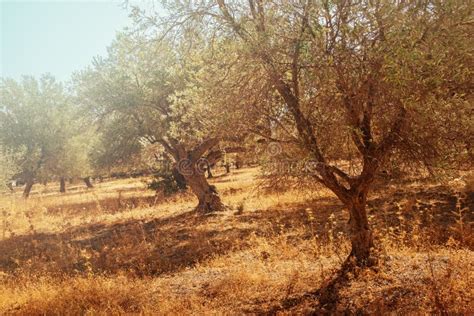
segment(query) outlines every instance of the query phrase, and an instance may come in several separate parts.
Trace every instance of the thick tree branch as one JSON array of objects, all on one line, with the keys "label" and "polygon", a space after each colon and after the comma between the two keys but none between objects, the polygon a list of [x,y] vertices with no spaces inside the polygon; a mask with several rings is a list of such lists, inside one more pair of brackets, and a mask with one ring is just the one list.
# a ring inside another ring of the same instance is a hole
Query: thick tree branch
[{"label": "thick tree branch", "polygon": [[191,160],[191,161],[195,161],[202,157],[206,151],[207,151],[219,143],[219,139],[217,138],[211,138],[206,140],[192,150],[189,156]]},{"label": "thick tree branch", "polygon": [[176,154],[176,161],[180,161],[179,160],[188,158],[188,155],[186,150],[184,146],[175,139],[170,137],[168,142],[173,149],[175,150]]},{"label": "thick tree branch", "polygon": [[375,158],[382,159],[393,146],[400,136],[400,133],[407,119],[407,110],[403,107],[401,107],[400,111],[389,133],[385,137],[379,144],[375,150]]},{"label": "thick tree branch", "polygon": [[214,165],[221,159],[223,155],[223,151],[219,150],[213,150],[205,157],[209,165],[212,166]]},{"label": "thick tree branch", "polygon": [[160,139],[156,141],[161,144],[169,154],[171,154],[176,161],[180,160],[178,154],[175,149],[173,149],[169,143],[165,140],[164,139]]}]

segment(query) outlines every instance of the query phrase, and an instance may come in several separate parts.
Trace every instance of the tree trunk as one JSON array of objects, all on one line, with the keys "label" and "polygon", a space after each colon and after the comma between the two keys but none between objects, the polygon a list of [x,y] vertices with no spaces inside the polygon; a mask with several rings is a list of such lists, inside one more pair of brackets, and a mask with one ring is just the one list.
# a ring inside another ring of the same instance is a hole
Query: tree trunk
[{"label": "tree trunk", "polygon": [[226,172],[227,174],[230,173],[230,165],[231,164],[227,163],[225,165]]},{"label": "tree trunk", "polygon": [[23,196],[25,199],[29,197],[31,190],[34,184],[34,180],[32,179],[28,179],[26,182],[25,188],[23,192]]},{"label": "tree trunk", "polygon": [[190,175],[185,175],[186,181],[191,188],[194,194],[198,197],[199,203],[195,211],[202,213],[209,213],[224,210],[225,207],[220,198],[214,186],[209,185],[204,174],[200,172],[195,172]]},{"label": "tree trunk", "polygon": [[176,165],[174,166],[177,170],[184,178],[187,184],[189,185],[199,201],[196,211],[202,213],[209,213],[224,210],[226,209],[220,198],[214,186],[209,185],[205,176],[206,163],[210,158],[215,159],[222,152],[218,151],[208,154],[207,158],[203,158],[203,155],[219,143],[219,138],[209,138],[198,145],[190,151],[185,149],[185,147],[176,140],[171,140],[172,146],[165,140],[161,140],[161,143],[169,153],[173,155]]},{"label": "tree trunk", "polygon": [[185,177],[179,172],[177,168],[173,168],[172,170],[172,174],[177,186],[180,190],[185,190],[187,187],[187,185]]},{"label": "tree trunk", "polygon": [[213,174],[212,173],[210,164],[208,164],[207,167],[207,177],[208,179],[213,178]]},{"label": "tree trunk", "polygon": [[10,181],[8,181],[6,185],[8,188],[12,193],[14,192],[13,183]]},{"label": "tree trunk", "polygon": [[243,160],[241,156],[239,155],[237,155],[235,161],[235,165],[236,169],[239,169],[243,167]]},{"label": "tree trunk", "polygon": [[60,191],[61,193],[65,193],[66,191],[66,182],[64,177],[61,177],[60,180]]},{"label": "tree trunk", "polygon": [[360,267],[372,266],[374,260],[371,256],[371,252],[374,245],[373,242],[373,235],[369,226],[366,208],[367,190],[366,190],[354,195],[346,205],[349,209],[350,215],[350,231],[351,245],[352,247],[351,252],[347,260],[348,263],[354,263]]},{"label": "tree trunk", "polygon": [[92,182],[91,181],[91,177],[86,177],[84,178],[83,179],[84,183],[85,183],[87,188],[93,188]]}]

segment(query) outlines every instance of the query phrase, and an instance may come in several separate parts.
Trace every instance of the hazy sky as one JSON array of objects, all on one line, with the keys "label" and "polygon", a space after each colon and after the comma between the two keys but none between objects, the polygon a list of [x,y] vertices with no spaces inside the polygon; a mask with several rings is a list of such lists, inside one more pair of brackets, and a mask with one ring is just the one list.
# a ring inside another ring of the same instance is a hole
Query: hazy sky
[{"label": "hazy sky", "polygon": [[18,79],[24,74],[37,76],[49,72],[60,80],[68,80],[73,71],[79,70],[90,64],[93,57],[99,55],[105,55],[107,47],[115,37],[116,32],[131,24],[127,11],[120,5],[121,1],[110,0],[98,1],[73,1],[69,0],[55,1],[34,1],[0,0],[0,17],[1,22],[0,31],[0,41],[1,45],[0,56],[0,76]]}]

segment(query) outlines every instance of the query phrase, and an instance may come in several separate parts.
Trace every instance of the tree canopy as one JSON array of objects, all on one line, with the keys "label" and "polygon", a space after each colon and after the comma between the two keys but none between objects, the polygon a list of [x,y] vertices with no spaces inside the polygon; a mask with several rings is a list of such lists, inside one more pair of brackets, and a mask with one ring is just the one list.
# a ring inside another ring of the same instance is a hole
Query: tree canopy
[{"label": "tree canopy", "polygon": [[84,139],[85,134],[81,134],[79,127],[76,109],[61,84],[55,81],[53,77],[46,75],[37,80],[31,77],[24,77],[20,83],[10,79],[3,79],[0,88],[0,116],[0,144],[4,149],[14,153],[16,164],[20,170],[13,177],[28,184],[24,193],[27,197],[34,181],[46,181],[54,177],[69,177],[81,175],[88,170],[88,162],[87,151],[83,151],[87,143]]}]

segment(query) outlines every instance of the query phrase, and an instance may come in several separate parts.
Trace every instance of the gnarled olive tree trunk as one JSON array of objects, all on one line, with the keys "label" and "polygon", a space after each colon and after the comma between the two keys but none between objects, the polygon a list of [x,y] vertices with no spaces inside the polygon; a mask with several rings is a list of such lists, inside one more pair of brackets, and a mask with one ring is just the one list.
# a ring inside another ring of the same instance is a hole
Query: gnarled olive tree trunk
[{"label": "gnarled olive tree trunk", "polygon": [[207,178],[209,179],[213,178],[212,169],[211,171],[211,166],[212,165],[208,164],[207,171]]},{"label": "gnarled olive tree trunk", "polygon": [[172,169],[172,174],[177,186],[180,190],[185,190],[187,187],[187,185],[185,177],[180,173],[176,167]]},{"label": "gnarled olive tree trunk", "polygon": [[185,178],[191,189],[198,199],[199,202],[196,208],[197,211],[203,213],[207,213],[224,210],[225,207],[220,198],[216,190],[216,188],[208,183],[204,173],[197,170],[193,174],[185,175]]},{"label": "gnarled olive tree trunk", "polygon": [[225,206],[222,202],[216,188],[208,183],[205,174],[208,164],[216,161],[220,155],[218,151],[214,151],[205,156],[203,155],[220,142],[215,138],[211,138],[203,142],[191,150],[186,150],[184,146],[175,140],[171,140],[167,141],[163,139],[159,141],[163,146],[173,157],[176,163],[175,168],[184,178],[186,184],[189,185],[192,191],[198,199],[198,204],[195,211],[202,213],[210,213],[224,210]]},{"label": "gnarled olive tree trunk", "polygon": [[371,253],[374,246],[373,239],[373,235],[369,225],[366,209],[367,189],[357,194],[354,194],[346,205],[348,208],[350,216],[349,225],[351,244],[351,252],[348,258],[349,261],[353,261],[358,266],[368,266],[372,265],[373,258],[371,258]]}]

